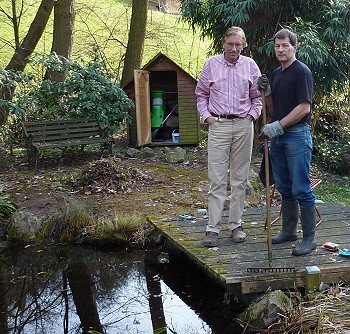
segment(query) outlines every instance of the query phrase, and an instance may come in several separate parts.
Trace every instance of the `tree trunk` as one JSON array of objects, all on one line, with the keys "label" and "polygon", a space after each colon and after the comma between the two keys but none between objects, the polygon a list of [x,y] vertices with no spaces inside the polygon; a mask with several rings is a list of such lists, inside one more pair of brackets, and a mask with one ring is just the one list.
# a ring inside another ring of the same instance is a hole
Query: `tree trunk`
[{"label": "tree trunk", "polygon": [[84,334],[89,333],[92,329],[100,333],[104,333],[104,331],[100,321],[95,298],[95,294],[92,290],[94,285],[91,281],[91,276],[88,269],[87,265],[83,262],[77,262],[69,264],[69,265],[65,272],[72,293],[78,316],[79,316]]},{"label": "tree trunk", "polygon": [[167,328],[165,316],[164,309],[160,279],[155,271],[152,267],[152,259],[146,256],[144,264],[145,264],[145,275],[147,287],[150,312],[153,329],[153,333],[167,334]]},{"label": "tree trunk", "polygon": [[14,36],[15,45],[15,49],[17,49],[20,44],[19,31],[19,22],[20,18],[18,18],[16,7],[16,0],[12,0],[12,20]]},{"label": "tree trunk", "polygon": [[4,272],[3,274],[2,269],[0,266],[0,333],[8,333],[8,309],[7,298],[5,282],[6,282]]},{"label": "tree trunk", "polygon": [[54,0],[42,0],[35,17],[29,29],[27,34],[21,43],[16,48],[15,52],[9,63],[6,68],[6,70],[10,70],[23,71],[28,62],[28,60],[35,48],[43,33],[46,26],[54,5]]},{"label": "tree trunk", "polygon": [[123,87],[129,80],[133,78],[133,73],[134,69],[140,69],[143,53],[144,41],[146,32],[147,16],[147,8],[148,0],[138,0],[133,2],[132,9],[132,14],[131,18],[129,34],[128,43],[125,56],[124,65],[120,86]]},{"label": "tree trunk", "polygon": [[[73,39],[74,25],[74,21],[75,15],[74,10],[75,0],[56,0],[54,7],[54,15],[53,38],[51,52],[69,59],[71,55]],[[65,79],[65,74],[51,71],[47,71],[45,78],[57,82],[63,82]]]},{"label": "tree trunk", "polygon": [[[16,47],[15,52],[9,63],[5,69],[8,70],[23,71],[27,65],[28,61],[43,33],[46,26],[54,5],[54,0],[42,0],[35,17],[22,43],[18,44],[16,42]],[[0,96],[2,99],[11,100],[15,89],[9,89],[0,85]],[[8,116],[8,110],[2,106],[0,109],[0,126],[6,123]],[[17,18],[13,18],[13,23],[17,22]],[[17,25],[14,30],[18,29]],[[15,11],[12,12],[15,14]]]}]

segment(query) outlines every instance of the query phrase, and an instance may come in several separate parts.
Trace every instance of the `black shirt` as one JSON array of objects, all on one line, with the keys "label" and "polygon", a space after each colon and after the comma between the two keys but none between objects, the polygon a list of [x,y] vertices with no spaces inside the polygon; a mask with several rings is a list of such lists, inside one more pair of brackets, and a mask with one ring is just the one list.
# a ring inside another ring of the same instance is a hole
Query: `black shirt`
[{"label": "black shirt", "polygon": [[[272,74],[271,81],[272,96],[274,108],[272,116],[272,121],[280,120],[290,113],[296,106],[303,102],[308,101],[312,105],[313,87],[313,78],[310,69],[303,63],[296,59],[290,66],[283,70],[280,66],[274,70]],[[311,111],[310,113],[303,117],[298,123],[310,122]]]}]

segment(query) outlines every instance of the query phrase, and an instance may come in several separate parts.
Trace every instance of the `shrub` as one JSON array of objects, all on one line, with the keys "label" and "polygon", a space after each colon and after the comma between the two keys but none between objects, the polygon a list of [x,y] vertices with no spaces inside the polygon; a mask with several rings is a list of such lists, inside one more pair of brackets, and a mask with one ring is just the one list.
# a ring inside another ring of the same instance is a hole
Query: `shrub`
[{"label": "shrub", "polygon": [[350,166],[350,129],[349,122],[345,120],[348,118],[347,114],[340,109],[336,110],[334,106],[327,106],[323,105],[318,112],[318,118],[315,126],[314,147],[314,152],[316,155],[316,160],[323,165],[326,169],[339,174],[347,174]]},{"label": "shrub", "polygon": [[0,75],[0,82],[11,88],[18,87],[12,101],[0,100],[0,106],[7,106],[13,115],[24,115],[27,120],[42,119],[46,120],[64,118],[97,118],[106,126],[106,130],[111,134],[116,133],[124,125],[132,121],[128,111],[133,107],[133,103],[119,86],[103,68],[99,62],[91,61],[87,63],[75,61],[53,55],[32,59],[31,64],[41,66],[41,72],[48,70],[52,72],[65,73],[66,79],[62,82],[56,82],[46,79],[42,80],[33,74],[1,70]]}]

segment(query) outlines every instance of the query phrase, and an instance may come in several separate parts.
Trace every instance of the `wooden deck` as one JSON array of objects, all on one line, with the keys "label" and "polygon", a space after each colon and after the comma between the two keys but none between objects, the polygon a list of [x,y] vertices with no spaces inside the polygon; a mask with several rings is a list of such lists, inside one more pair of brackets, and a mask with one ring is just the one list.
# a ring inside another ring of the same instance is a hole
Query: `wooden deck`
[{"label": "wooden deck", "polygon": [[[285,243],[272,246],[272,260],[271,265],[268,260],[267,232],[264,228],[265,220],[265,208],[247,208],[243,216],[244,228],[247,234],[247,241],[240,244],[232,244],[229,231],[225,225],[219,236],[219,247],[211,249],[204,248],[201,244],[204,235],[207,219],[197,213],[192,215],[196,218],[192,220],[185,220],[178,217],[172,217],[159,221],[150,221],[178,249],[184,252],[187,256],[216,280],[227,287],[229,292],[239,297],[248,294],[265,292],[268,288],[284,290],[305,287],[305,266],[318,266],[321,271],[321,283],[335,283],[342,279],[350,280],[350,257],[339,256],[338,252],[333,253],[320,248],[323,243],[329,241],[339,244],[339,248],[350,248],[350,207],[335,203],[323,203],[317,205],[323,220],[316,230],[316,235],[318,246],[316,250],[305,256],[296,257],[290,253],[298,241]],[[272,225],[272,235],[276,235],[281,226],[281,220]],[[271,212],[271,220],[278,215],[279,207],[272,207]],[[302,235],[300,222],[298,228],[299,240]],[[254,268],[253,272],[248,272],[249,268]],[[224,215],[224,223],[228,217]]]}]

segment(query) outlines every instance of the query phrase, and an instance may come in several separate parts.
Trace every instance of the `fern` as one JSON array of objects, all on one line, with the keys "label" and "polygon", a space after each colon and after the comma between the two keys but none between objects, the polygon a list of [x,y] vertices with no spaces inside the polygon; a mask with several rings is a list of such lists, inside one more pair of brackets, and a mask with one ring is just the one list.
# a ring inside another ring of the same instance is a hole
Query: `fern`
[{"label": "fern", "polygon": [[0,198],[0,218],[9,218],[17,209],[17,208],[16,204],[12,201],[10,195],[1,195]]}]

